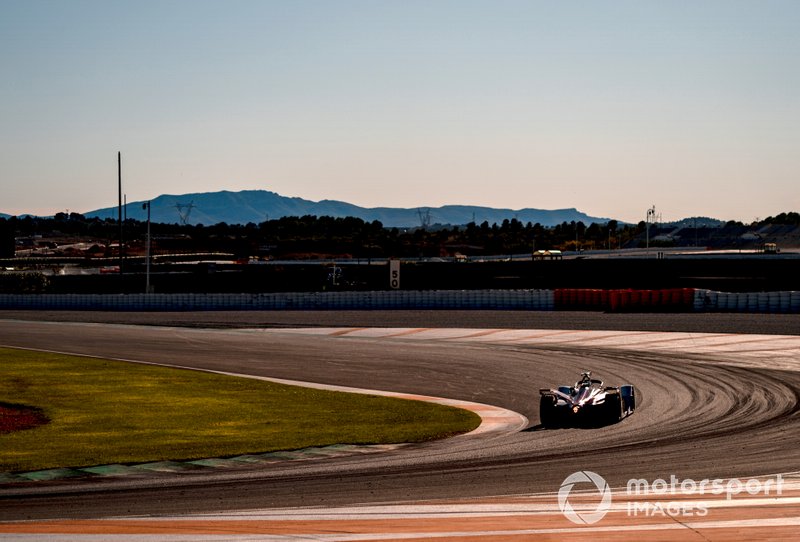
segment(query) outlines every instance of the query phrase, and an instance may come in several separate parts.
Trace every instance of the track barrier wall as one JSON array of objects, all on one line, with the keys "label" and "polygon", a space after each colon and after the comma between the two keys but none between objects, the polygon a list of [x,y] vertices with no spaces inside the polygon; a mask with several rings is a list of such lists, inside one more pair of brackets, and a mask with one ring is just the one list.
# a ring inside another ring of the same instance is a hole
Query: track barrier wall
[{"label": "track barrier wall", "polygon": [[641,312],[736,312],[759,313],[800,313],[800,291],[752,292],[723,292],[701,289],[677,288],[656,290],[611,290],[589,289],[523,290],[419,290],[321,292],[313,293],[213,294],[0,294],[0,309],[134,311],[283,310],[491,310]]}]

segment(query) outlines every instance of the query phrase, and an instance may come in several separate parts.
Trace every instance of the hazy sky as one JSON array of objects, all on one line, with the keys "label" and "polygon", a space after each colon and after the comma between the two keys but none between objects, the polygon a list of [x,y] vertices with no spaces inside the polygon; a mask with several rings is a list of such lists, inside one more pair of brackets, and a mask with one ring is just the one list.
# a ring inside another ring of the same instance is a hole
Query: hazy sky
[{"label": "hazy sky", "polygon": [[653,203],[665,220],[701,215],[746,221],[800,208],[800,1],[708,1],[468,1],[149,1],[0,0],[0,212],[52,214],[64,210],[83,212],[116,204],[117,151],[123,152],[123,183],[130,202],[167,194],[221,190],[264,189],[313,200],[338,199],[360,205],[409,207],[469,204],[514,208],[576,208],[593,215],[639,222]]}]

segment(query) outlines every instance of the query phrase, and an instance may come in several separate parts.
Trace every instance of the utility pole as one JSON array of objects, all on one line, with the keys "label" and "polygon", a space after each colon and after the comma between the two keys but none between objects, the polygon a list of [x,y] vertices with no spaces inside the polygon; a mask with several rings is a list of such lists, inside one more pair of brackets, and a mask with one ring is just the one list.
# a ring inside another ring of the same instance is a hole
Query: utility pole
[{"label": "utility pole", "polygon": [[122,184],[121,161],[121,151],[118,151],[118,212],[119,234],[119,245],[118,249],[119,255],[119,272],[121,277],[123,273],[123,237],[122,196]]},{"label": "utility pole", "polygon": [[151,254],[151,236],[150,232],[151,218],[151,202],[149,201],[143,204],[143,208],[146,208],[147,212],[147,222],[146,245],[146,288],[145,293],[150,295],[151,291],[150,278]]}]

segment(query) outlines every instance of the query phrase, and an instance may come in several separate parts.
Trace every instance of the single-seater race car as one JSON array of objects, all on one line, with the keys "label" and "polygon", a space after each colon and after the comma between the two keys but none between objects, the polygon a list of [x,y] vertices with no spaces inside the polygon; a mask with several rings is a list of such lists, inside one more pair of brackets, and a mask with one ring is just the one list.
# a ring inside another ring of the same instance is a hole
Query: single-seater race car
[{"label": "single-seater race car", "polygon": [[572,386],[562,386],[555,389],[540,389],[540,422],[545,427],[556,427],[570,425],[581,425],[600,426],[615,423],[633,413],[635,406],[635,391],[633,385],[624,385],[616,387],[604,386],[602,381],[591,378],[591,371],[582,373],[581,379]]}]

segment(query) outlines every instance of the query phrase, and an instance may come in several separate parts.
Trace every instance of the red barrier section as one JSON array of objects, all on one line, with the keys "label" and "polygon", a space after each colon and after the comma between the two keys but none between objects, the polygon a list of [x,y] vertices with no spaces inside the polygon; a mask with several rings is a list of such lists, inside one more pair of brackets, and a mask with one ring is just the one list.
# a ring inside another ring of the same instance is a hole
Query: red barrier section
[{"label": "red barrier section", "polygon": [[682,288],[680,289],[643,290],[612,290],[609,294],[608,310],[616,312],[632,312],[636,311],[649,312],[684,312],[693,310],[695,289],[689,288]]},{"label": "red barrier section", "polygon": [[654,290],[649,294],[651,294],[650,299],[652,307],[657,307],[662,306],[662,294],[663,290]]},{"label": "red barrier section", "polygon": [[603,310],[605,307],[605,305],[601,303],[601,290],[593,289],[591,292],[589,304],[593,310]]},{"label": "red barrier section", "polygon": [[557,310],[562,308],[564,295],[563,296],[564,290],[562,289],[555,289],[554,292],[554,306]]},{"label": "red barrier section", "polygon": [[689,288],[683,288],[682,304],[685,308],[687,306],[693,309],[693,305],[695,289]]},{"label": "red barrier section", "polygon": [[554,290],[554,302],[556,310],[587,310],[621,312],[675,312],[692,311],[694,302],[694,289],[688,288],[678,288],[674,289],[648,290],[636,290],[560,289]]},{"label": "red barrier section", "polygon": [[615,312],[619,310],[620,304],[620,299],[621,295],[619,290],[613,290],[608,292],[609,306],[609,311]]},{"label": "red barrier section", "polygon": [[630,310],[631,304],[631,290],[619,290],[619,301],[618,310],[623,312]]}]

